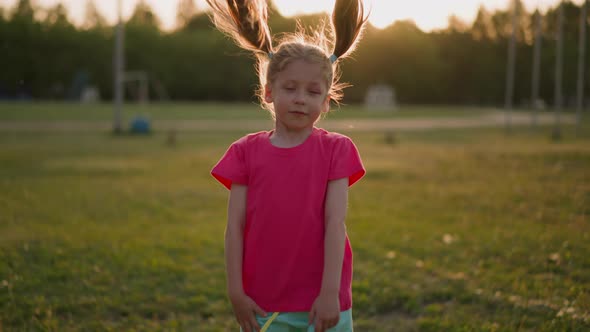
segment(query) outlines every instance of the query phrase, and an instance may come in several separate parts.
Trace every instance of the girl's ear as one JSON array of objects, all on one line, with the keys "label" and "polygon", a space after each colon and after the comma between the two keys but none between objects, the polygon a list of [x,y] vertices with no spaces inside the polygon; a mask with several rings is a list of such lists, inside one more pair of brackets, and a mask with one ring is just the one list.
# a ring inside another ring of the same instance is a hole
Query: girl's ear
[{"label": "girl's ear", "polygon": [[266,103],[271,103],[273,102],[272,91],[271,85],[268,83],[267,83],[264,88],[264,99]]}]

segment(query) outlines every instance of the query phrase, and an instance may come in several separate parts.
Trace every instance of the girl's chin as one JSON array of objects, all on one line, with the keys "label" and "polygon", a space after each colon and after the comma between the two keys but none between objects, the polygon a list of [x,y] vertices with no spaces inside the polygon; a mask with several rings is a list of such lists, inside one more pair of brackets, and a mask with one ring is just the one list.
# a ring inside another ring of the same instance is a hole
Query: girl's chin
[{"label": "girl's chin", "polygon": [[305,122],[307,123],[282,123],[281,126],[284,129],[288,131],[301,131],[313,128],[313,123],[309,123]]}]

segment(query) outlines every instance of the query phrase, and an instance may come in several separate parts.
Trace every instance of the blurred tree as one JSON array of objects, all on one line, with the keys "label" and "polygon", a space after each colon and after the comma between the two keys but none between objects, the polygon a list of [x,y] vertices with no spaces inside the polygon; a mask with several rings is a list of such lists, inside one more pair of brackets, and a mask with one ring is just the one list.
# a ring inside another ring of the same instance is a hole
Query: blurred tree
[{"label": "blurred tree", "polygon": [[20,98],[24,98],[28,99],[32,96],[38,95],[39,85],[42,81],[37,74],[36,61],[41,56],[39,50],[39,43],[43,37],[40,23],[36,19],[37,11],[37,7],[33,1],[29,0],[19,0],[11,10],[8,22],[0,31],[0,40],[2,40],[3,48],[0,52],[0,63],[10,65],[3,66],[0,78],[0,84],[4,86],[10,95]]},{"label": "blurred tree", "polygon": [[465,32],[469,29],[469,25],[463,20],[456,15],[452,14],[448,17],[447,22],[447,30],[451,32]]},{"label": "blurred tree", "polygon": [[101,14],[95,4],[94,0],[87,0],[86,3],[84,20],[81,26],[85,29],[102,28],[107,26],[106,18]]},{"label": "blurred tree", "polygon": [[132,25],[136,25],[154,27],[159,29],[160,25],[160,21],[156,14],[145,0],[139,0],[130,19],[128,23]]},{"label": "blurred tree", "polygon": [[59,3],[54,6],[48,9],[44,21],[46,25],[54,26],[58,25],[63,26],[67,26],[71,25],[70,20],[69,22],[67,10],[62,3]]},{"label": "blurred tree", "polygon": [[177,7],[176,22],[176,27],[181,30],[186,28],[190,23],[194,17],[197,13],[197,8],[193,0],[179,0]]},{"label": "blurred tree", "polygon": [[271,28],[271,33],[275,34],[294,31],[296,27],[296,18],[289,18],[285,17],[279,12],[278,8],[273,0],[268,0],[268,11],[269,15],[268,19],[270,30]]},{"label": "blurred tree", "polygon": [[446,100],[455,100],[460,103],[466,103],[469,99],[474,97],[471,90],[473,87],[474,75],[473,71],[474,69],[473,62],[478,60],[473,59],[473,54],[477,50],[474,46],[474,41],[470,34],[453,29],[450,26],[435,35],[434,39],[439,49],[439,56],[441,60],[445,65],[443,71],[444,83],[439,87],[443,92],[442,94]]},{"label": "blurred tree", "polygon": [[345,102],[356,102],[364,100],[367,89],[374,84],[386,84],[391,86],[395,89],[397,98],[401,103],[424,102],[433,102],[437,100],[439,92],[437,87],[440,81],[443,67],[439,60],[439,51],[431,36],[420,30],[413,21],[398,21],[382,30],[377,29],[370,24],[366,29],[364,38],[351,58],[343,63],[343,81],[350,82],[355,85],[345,92]]},{"label": "blurred tree", "polygon": [[474,21],[471,27],[471,33],[475,40],[494,40],[497,36],[493,24],[490,13],[486,9],[484,5],[480,5]]},{"label": "blurred tree", "polygon": [[200,29],[209,30],[213,30],[213,25],[210,20],[209,16],[206,13],[202,12],[195,15],[194,15],[186,25],[184,29],[185,30],[193,31],[194,30],[202,30]]},{"label": "blurred tree", "polygon": [[[345,91],[344,103],[361,102],[369,86],[380,83],[391,85],[395,88],[398,100],[403,103],[428,103],[498,105],[503,104],[508,38],[512,30],[512,18],[508,9],[490,13],[481,5],[475,20],[468,25],[451,16],[448,28],[426,33],[410,21],[396,22],[382,30],[369,24],[356,52],[343,63],[343,81],[355,84]],[[63,5],[50,8],[45,17],[40,16],[34,0],[19,0],[7,13],[3,21],[0,13],[0,63],[10,64],[3,68],[0,83],[8,95],[41,98],[58,98],[66,95],[74,80],[81,73],[87,73],[88,82],[99,87],[103,98],[110,98],[112,91],[112,72],[113,32],[97,9],[93,0],[87,0],[85,21],[79,28],[68,21]],[[170,98],[177,100],[207,100],[252,101],[257,80],[251,54],[240,49],[213,27],[207,15],[202,10],[188,16],[184,27],[168,32],[159,30],[159,20],[144,0],[138,3],[126,29],[126,57],[129,70],[142,70],[167,89]],[[564,101],[575,100],[576,65],[580,7],[568,0],[564,5],[565,18],[564,35]],[[530,99],[531,65],[532,46],[526,34],[532,33],[531,16],[523,11],[519,20],[514,97],[515,103]],[[544,17],[539,97],[552,104],[554,86],[556,9],[551,7]],[[306,27],[316,28],[320,21],[329,18],[324,14],[308,15],[295,18],[284,17],[269,3],[269,23],[274,33],[295,31],[297,18]],[[586,74],[590,75],[589,65]]]},{"label": "blurred tree", "polygon": [[526,43],[531,45],[534,37],[534,28],[533,30],[530,14],[526,9],[522,1],[523,0],[514,0],[514,7],[517,13],[517,34],[516,36],[518,41]]},{"label": "blurred tree", "polygon": [[498,38],[507,40],[511,38],[513,28],[512,25],[512,17],[513,9],[516,9],[518,17],[517,26],[517,40],[522,41],[526,39],[530,41],[533,33],[531,26],[529,15],[521,0],[511,0],[509,3],[509,7],[506,11],[498,10],[492,15],[492,24],[495,30],[495,34]]},{"label": "blurred tree", "polygon": [[504,40],[508,39],[511,34],[512,29],[511,26],[511,16],[509,12],[503,11],[496,11],[492,16],[492,21],[495,33],[494,34],[500,39]]},{"label": "blurred tree", "polygon": [[34,21],[35,17],[36,7],[32,0],[19,0],[13,10],[12,17],[14,19],[29,21]]}]

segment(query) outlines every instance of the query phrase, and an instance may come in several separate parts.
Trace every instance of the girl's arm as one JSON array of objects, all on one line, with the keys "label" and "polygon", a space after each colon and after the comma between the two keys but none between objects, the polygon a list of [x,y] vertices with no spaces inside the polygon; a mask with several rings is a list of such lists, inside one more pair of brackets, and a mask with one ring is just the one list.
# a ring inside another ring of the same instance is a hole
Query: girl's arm
[{"label": "girl's arm", "polygon": [[325,206],[325,241],[324,266],[321,290],[322,293],[334,294],[337,298],[340,288],[341,274],[343,261],[346,232],[345,220],[347,211],[348,193],[348,178],[329,181]]},{"label": "girl's arm", "polygon": [[247,186],[232,184],[228,204],[228,217],[225,235],[225,254],[228,294],[231,298],[234,295],[239,295],[244,293],[242,281],[243,230],[244,230],[246,208]]},{"label": "girl's arm", "polygon": [[259,331],[260,327],[255,318],[255,313],[265,317],[265,312],[250,298],[246,295],[243,288],[242,279],[243,241],[243,236],[245,221],[247,193],[247,186],[235,184],[232,184],[228,204],[228,218],[225,236],[225,254],[228,294],[232,304],[237,321],[245,332]]},{"label": "girl's arm", "polygon": [[348,195],[348,177],[331,181],[328,184],[325,206],[324,268],[320,293],[314,305],[310,314],[310,321],[315,321],[316,331],[323,331],[331,327],[335,326],[338,322],[340,312],[339,303],[339,295],[346,234],[346,230],[345,221],[347,209]]}]

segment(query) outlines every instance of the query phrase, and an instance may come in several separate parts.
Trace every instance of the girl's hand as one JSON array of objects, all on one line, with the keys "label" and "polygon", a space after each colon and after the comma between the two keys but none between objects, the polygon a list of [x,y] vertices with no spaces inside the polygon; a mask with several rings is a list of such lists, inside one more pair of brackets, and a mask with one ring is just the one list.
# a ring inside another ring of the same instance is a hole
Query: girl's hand
[{"label": "girl's hand", "polygon": [[244,332],[249,332],[260,331],[260,327],[256,319],[256,314],[261,316],[266,317],[266,314],[251,298],[244,294],[234,296],[230,296],[235,316],[239,324]]},{"label": "girl's hand", "polygon": [[320,293],[312,306],[309,317],[309,324],[315,323],[315,332],[323,332],[337,325],[339,321],[340,313],[340,307],[338,293],[334,294],[330,294]]}]

